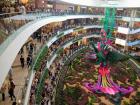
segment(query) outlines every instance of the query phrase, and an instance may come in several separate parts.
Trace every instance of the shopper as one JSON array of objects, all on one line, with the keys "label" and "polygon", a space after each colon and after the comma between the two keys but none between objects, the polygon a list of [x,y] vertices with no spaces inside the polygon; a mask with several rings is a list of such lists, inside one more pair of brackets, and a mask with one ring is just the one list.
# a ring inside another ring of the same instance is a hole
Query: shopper
[{"label": "shopper", "polygon": [[21,54],[20,60],[22,69],[23,67],[24,69],[24,59],[22,55]]},{"label": "shopper", "polygon": [[4,82],[2,86],[0,91],[2,94],[2,101],[5,101],[5,92],[7,88],[7,86],[5,82]]},{"label": "shopper", "polygon": [[32,43],[30,43],[30,49],[33,53],[34,44]]},{"label": "shopper", "polygon": [[30,60],[31,60],[30,56],[28,55],[26,62],[27,62],[27,66],[29,69],[30,64]]},{"label": "shopper", "polygon": [[20,51],[21,56],[24,52],[24,48],[22,47]]},{"label": "shopper", "polygon": [[12,101],[13,99],[14,98],[15,98],[14,92],[15,86],[14,82],[11,80],[10,81],[9,88],[8,92],[11,99]]},{"label": "shopper", "polygon": [[32,61],[32,55],[28,55],[27,60],[26,60],[28,68],[29,68],[30,65],[31,67]]},{"label": "shopper", "polygon": [[32,55],[30,55],[30,60],[29,64],[31,67],[32,63],[32,58],[33,60]]},{"label": "shopper", "polygon": [[24,16],[26,13],[26,9],[24,5],[22,3],[20,7],[20,11]]}]

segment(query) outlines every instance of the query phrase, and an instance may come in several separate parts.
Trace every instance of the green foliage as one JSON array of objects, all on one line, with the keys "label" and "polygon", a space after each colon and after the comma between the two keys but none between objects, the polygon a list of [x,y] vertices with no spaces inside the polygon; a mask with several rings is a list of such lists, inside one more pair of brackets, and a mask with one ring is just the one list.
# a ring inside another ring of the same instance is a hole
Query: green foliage
[{"label": "green foliage", "polygon": [[44,46],[46,47],[43,47],[41,51],[37,56],[35,61],[33,65],[33,70],[37,70],[41,67],[41,63],[44,59],[46,55],[48,50],[48,46]]},{"label": "green foliage", "polygon": [[119,53],[114,51],[110,51],[107,57],[107,61],[108,59],[111,64],[115,63],[119,61],[124,61],[129,59],[129,57],[125,55],[123,55]]},{"label": "green foliage", "polygon": [[136,95],[137,98],[140,99],[140,92],[137,92]]},{"label": "green foliage", "polygon": [[130,105],[128,102],[124,101],[123,104],[126,105]]},{"label": "green foliage", "polygon": [[134,72],[135,71],[130,69],[129,72],[130,75],[131,73],[130,78],[130,79],[132,82],[136,82],[137,76],[138,75]]},{"label": "green foliage", "polygon": [[101,18],[100,22],[103,26],[105,19],[105,18]]},{"label": "green foliage", "polygon": [[81,94],[82,94],[80,89],[77,87],[67,87],[66,90],[66,95],[70,97],[75,101],[78,101],[79,97],[80,99]]},{"label": "green foliage", "polygon": [[105,8],[105,14],[104,25],[104,29],[107,33],[109,29],[110,30],[108,34],[107,35],[108,38],[111,38],[112,37],[112,33],[115,25],[115,16],[116,12],[115,8],[107,8],[109,7]]},{"label": "green foliage", "polygon": [[86,105],[93,105],[93,103],[95,103],[97,98],[93,95],[93,96],[90,97],[90,99]]},{"label": "green foliage", "polygon": [[64,32],[63,32],[58,35],[56,36],[59,38],[63,36],[64,34]]},{"label": "green foliage", "polygon": [[58,49],[56,53],[57,54],[59,55],[63,53],[64,49],[62,47]]},{"label": "green foliage", "polygon": [[82,39],[82,37],[78,37],[72,41],[74,42],[72,43],[75,43]]},{"label": "green foliage", "polygon": [[83,29],[82,25],[81,27],[75,28],[74,31],[79,31]]},{"label": "green foliage", "polygon": [[39,105],[42,99],[41,93],[42,94],[45,82],[45,81],[48,76],[48,69],[46,69],[43,74],[41,79],[40,80],[39,85],[38,83],[37,88],[35,96],[36,100],[36,104]]}]

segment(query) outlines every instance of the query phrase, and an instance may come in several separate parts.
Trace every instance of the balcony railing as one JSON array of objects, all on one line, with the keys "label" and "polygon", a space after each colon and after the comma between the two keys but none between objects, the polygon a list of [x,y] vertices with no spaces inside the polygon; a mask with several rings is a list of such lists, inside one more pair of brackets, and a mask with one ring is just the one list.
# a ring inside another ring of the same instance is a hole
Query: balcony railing
[{"label": "balcony railing", "polygon": [[71,15],[91,15],[102,16],[100,15],[87,13],[83,13],[67,12],[29,12],[26,14],[22,14],[18,12],[14,12],[16,13],[8,13],[0,14],[0,44],[7,39],[7,37],[18,30],[19,28],[32,21],[32,22],[37,20],[41,20],[40,19],[52,16],[56,16]]},{"label": "balcony railing", "polygon": [[[7,39],[8,36],[13,33],[18,29],[29,22],[32,21],[48,17],[52,16],[56,16],[71,15],[90,15],[88,14],[98,16],[100,17],[101,15],[103,18],[103,14],[99,12],[98,14],[98,12],[96,13],[97,12],[91,13],[77,13],[73,11],[50,11],[52,12],[44,11],[29,11],[31,12],[27,12],[26,14],[23,14],[19,12],[10,13],[6,13],[0,14],[0,44],[6,39]],[[118,18],[118,16],[115,17]]]}]

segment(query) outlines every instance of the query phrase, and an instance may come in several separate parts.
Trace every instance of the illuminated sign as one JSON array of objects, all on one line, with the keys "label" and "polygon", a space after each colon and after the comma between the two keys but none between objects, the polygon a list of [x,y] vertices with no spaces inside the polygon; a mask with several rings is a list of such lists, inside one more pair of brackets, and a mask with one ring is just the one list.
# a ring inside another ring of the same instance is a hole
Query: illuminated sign
[{"label": "illuminated sign", "polygon": [[117,38],[116,37],[115,44],[116,44],[124,46],[126,46],[126,40],[121,39]]},{"label": "illuminated sign", "polygon": [[124,34],[129,34],[129,28],[119,27],[118,28],[118,32]]}]

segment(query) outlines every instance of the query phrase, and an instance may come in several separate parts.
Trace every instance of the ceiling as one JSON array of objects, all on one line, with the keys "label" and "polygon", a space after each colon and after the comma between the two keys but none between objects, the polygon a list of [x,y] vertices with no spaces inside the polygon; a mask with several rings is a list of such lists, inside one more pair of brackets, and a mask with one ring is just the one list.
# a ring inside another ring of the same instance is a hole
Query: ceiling
[{"label": "ceiling", "polygon": [[78,5],[88,6],[97,7],[108,7],[123,8],[140,8],[140,0],[55,0],[58,2],[68,3]]}]

